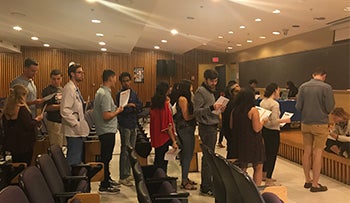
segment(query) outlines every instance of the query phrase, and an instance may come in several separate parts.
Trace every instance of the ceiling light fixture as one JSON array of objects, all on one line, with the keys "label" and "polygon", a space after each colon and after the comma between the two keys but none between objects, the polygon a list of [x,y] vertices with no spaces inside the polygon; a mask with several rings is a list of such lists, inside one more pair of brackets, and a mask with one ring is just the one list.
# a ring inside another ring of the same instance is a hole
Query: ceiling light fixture
[{"label": "ceiling light fixture", "polygon": [[46,43],[42,45],[45,47],[50,47],[50,45]]},{"label": "ceiling light fixture", "polygon": [[98,43],[98,44],[102,46],[106,45],[106,43],[102,41]]},{"label": "ceiling light fixture", "polygon": [[96,33],[96,36],[99,37],[103,37],[105,35],[101,33]]},{"label": "ceiling light fixture", "polygon": [[91,22],[97,24],[101,23],[101,20],[96,19],[92,19]]},{"label": "ceiling light fixture", "polygon": [[261,36],[258,38],[262,39],[266,39],[266,37],[265,36]]},{"label": "ceiling light fixture", "polygon": [[160,41],[163,43],[167,43],[167,40],[164,39]]},{"label": "ceiling light fixture", "polygon": [[101,48],[100,50],[104,52],[108,51],[107,50],[106,48]]},{"label": "ceiling light fixture", "polygon": [[350,12],[350,6],[346,7],[344,9],[345,12]]},{"label": "ceiling light fixture", "polygon": [[273,12],[272,10],[272,13],[277,14],[281,13],[281,11],[277,9],[276,8]]},{"label": "ceiling light fixture", "polygon": [[257,22],[261,22],[263,20],[259,18],[256,18],[255,21]]},{"label": "ceiling light fixture", "polygon": [[223,36],[219,35],[221,36],[218,36],[219,39],[223,39]]},{"label": "ceiling light fixture", "polygon": [[170,31],[172,35],[177,35],[178,33],[179,32],[175,29],[173,29]]},{"label": "ceiling light fixture", "polygon": [[230,34],[234,34],[234,32],[232,31],[227,32]]},{"label": "ceiling light fixture", "polygon": [[252,40],[247,40],[246,42],[248,43],[252,43],[254,41]]},{"label": "ceiling light fixture", "polygon": [[30,38],[35,41],[39,40],[39,38],[34,36]]},{"label": "ceiling light fixture", "polygon": [[234,47],[231,46],[227,47],[227,49],[232,50],[233,48]]},{"label": "ceiling light fixture", "polygon": [[280,32],[279,31],[275,31],[271,33],[274,35],[280,35]]},{"label": "ceiling light fixture", "polygon": [[86,0],[87,2],[92,3],[96,2],[96,0]]},{"label": "ceiling light fixture", "polygon": [[154,49],[160,49],[160,46],[154,46]]},{"label": "ceiling light fixture", "polygon": [[21,31],[23,29],[19,26],[14,26],[13,29],[17,31]]},{"label": "ceiling light fixture", "polygon": [[291,26],[294,28],[299,28],[301,26],[296,24]]},{"label": "ceiling light fixture", "polygon": [[247,28],[243,25],[242,25],[238,28],[243,29]]},{"label": "ceiling light fixture", "polygon": [[243,45],[241,44],[236,44],[237,47],[241,47]]}]

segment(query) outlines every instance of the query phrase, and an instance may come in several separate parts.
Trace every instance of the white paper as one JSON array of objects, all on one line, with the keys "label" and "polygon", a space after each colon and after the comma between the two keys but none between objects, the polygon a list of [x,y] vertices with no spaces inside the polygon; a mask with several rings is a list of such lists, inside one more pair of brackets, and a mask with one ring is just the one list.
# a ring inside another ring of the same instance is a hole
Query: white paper
[{"label": "white paper", "polygon": [[178,148],[179,149],[175,149],[171,146],[169,146],[168,151],[165,153],[164,160],[170,161],[174,161],[176,158],[176,157],[181,150]]},{"label": "white paper", "polygon": [[264,120],[269,117],[272,112],[268,110],[258,106],[255,107],[258,109],[258,110],[260,118],[260,121]]},{"label": "white paper", "polygon": [[[220,96],[217,101],[216,101],[214,105],[217,104],[221,104],[222,106],[222,108],[226,107],[227,103],[228,105],[229,99],[223,96]],[[211,112],[218,115],[222,112],[221,109],[217,109],[219,110],[214,110]]]},{"label": "white paper", "polygon": [[126,90],[120,93],[119,107],[120,106],[125,107],[128,103],[130,95],[130,89],[129,89],[127,90]]},{"label": "white paper", "polygon": [[53,93],[51,94],[50,94],[42,98],[44,101],[47,101],[54,97],[57,93]]},{"label": "white paper", "polygon": [[[281,118],[281,119],[285,119],[290,118],[294,115],[294,113],[288,112],[284,112],[284,113]],[[282,127],[287,123],[280,123],[280,127]]]}]

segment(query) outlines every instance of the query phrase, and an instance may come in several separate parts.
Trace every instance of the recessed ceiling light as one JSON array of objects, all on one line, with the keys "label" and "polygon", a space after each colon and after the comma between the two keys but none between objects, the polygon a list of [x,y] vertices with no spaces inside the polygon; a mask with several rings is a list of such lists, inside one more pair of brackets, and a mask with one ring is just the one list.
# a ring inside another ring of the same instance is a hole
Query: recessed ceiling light
[{"label": "recessed ceiling light", "polygon": [[96,0],[86,0],[87,2],[92,3],[96,2]]},{"label": "recessed ceiling light", "polygon": [[14,26],[13,29],[17,31],[21,31],[23,29],[19,26]]},{"label": "recessed ceiling light", "polygon": [[281,11],[277,9],[276,8],[273,12],[272,10],[272,13],[277,14],[281,13]]},{"label": "recessed ceiling light", "polygon": [[102,46],[106,45],[106,43],[102,41],[98,43],[98,44]]},{"label": "recessed ceiling light", "polygon": [[175,29],[173,29],[170,31],[172,35],[174,35],[178,34],[178,31]]},{"label": "recessed ceiling light", "polygon": [[234,34],[234,32],[232,31],[227,32],[230,34]]},{"label": "recessed ceiling light", "polygon": [[50,47],[50,45],[46,43],[42,45],[45,47]]},{"label": "recessed ceiling light", "polygon": [[96,36],[99,37],[103,37],[105,35],[101,33],[96,33]]},{"label": "recessed ceiling light", "polygon": [[154,49],[160,49],[160,46],[154,46]]},{"label": "recessed ceiling light", "polygon": [[92,19],[91,22],[93,23],[97,23],[95,24],[101,23],[101,20],[96,19]]},{"label": "recessed ceiling light", "polygon": [[107,50],[108,49],[104,48],[99,49],[104,52],[107,51]]},{"label": "recessed ceiling light", "polygon": [[203,46],[206,46],[208,44],[206,43],[202,43]]},{"label": "recessed ceiling light", "polygon": [[227,47],[227,49],[232,50],[233,48],[234,47],[231,46]]},{"label": "recessed ceiling light", "polygon": [[294,28],[299,28],[301,26],[296,24],[291,26]]},{"label": "recessed ceiling light", "polygon": [[163,43],[167,43],[167,40],[164,39],[160,41]]},{"label": "recessed ceiling light", "polygon": [[39,40],[39,38],[35,36],[31,37],[32,41],[33,39],[34,41]]},{"label": "recessed ceiling light", "polygon": [[344,9],[345,12],[350,12],[350,6],[346,7]]},{"label": "recessed ceiling light", "polygon": [[248,43],[252,43],[254,41],[252,40],[247,40],[246,42]]},{"label": "recessed ceiling light", "polygon": [[221,36],[218,36],[219,39],[223,39],[223,36],[219,35]]},{"label": "recessed ceiling light", "polygon": [[238,28],[243,29],[247,28],[243,25],[242,25]]},{"label": "recessed ceiling light", "polygon": [[241,47],[243,45],[241,44],[236,44],[237,47]]},{"label": "recessed ceiling light", "polygon": [[273,35],[280,35],[280,32],[276,31],[272,32]]},{"label": "recessed ceiling light", "polygon": [[266,39],[266,37],[265,36],[261,36],[258,38],[262,39]]},{"label": "recessed ceiling light", "polygon": [[257,22],[261,22],[263,20],[259,18],[256,18],[255,21]]}]

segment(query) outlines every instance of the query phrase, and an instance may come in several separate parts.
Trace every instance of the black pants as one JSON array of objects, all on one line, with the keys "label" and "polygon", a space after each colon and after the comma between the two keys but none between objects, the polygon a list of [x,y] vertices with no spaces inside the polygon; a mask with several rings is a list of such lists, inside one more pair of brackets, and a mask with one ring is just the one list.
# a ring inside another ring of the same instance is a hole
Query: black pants
[{"label": "black pants", "polygon": [[115,133],[107,133],[99,136],[99,138],[101,146],[101,160],[104,165],[104,180],[102,181],[100,186],[103,187],[108,187],[111,185],[109,184],[110,174],[109,165],[112,158],[113,151],[115,144]]},{"label": "black pants", "polygon": [[12,160],[12,162],[17,163],[19,162],[23,162],[27,164],[27,166],[30,166],[31,164],[33,153],[33,151],[28,151],[30,152],[21,152],[19,153],[11,152]]},{"label": "black pants", "polygon": [[264,127],[262,130],[262,134],[264,141],[266,156],[266,160],[263,165],[263,172],[264,172],[268,173],[266,175],[267,178],[271,178],[273,173],[278,152],[280,143],[280,132],[281,131],[268,129]]},{"label": "black pants", "polygon": [[168,151],[168,147],[172,144],[172,141],[169,139],[166,143],[159,147],[155,148],[155,157],[154,164],[155,168],[162,168],[167,174],[167,167],[168,161],[164,160],[165,153]]}]

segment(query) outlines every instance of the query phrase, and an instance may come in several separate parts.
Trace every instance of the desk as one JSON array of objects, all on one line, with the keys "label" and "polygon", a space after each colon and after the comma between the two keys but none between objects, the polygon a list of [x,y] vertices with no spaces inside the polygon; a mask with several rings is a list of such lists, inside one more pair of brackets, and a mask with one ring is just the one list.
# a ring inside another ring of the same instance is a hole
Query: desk
[{"label": "desk", "polygon": [[[301,112],[299,111],[295,108],[296,102],[295,100],[277,100],[280,106],[280,111],[281,113],[280,118],[284,113],[285,112],[289,112],[294,113],[293,117],[291,119],[292,122],[300,122],[301,120]],[[258,107],[259,105],[260,107],[260,103],[262,99],[257,99],[256,103]]]}]

